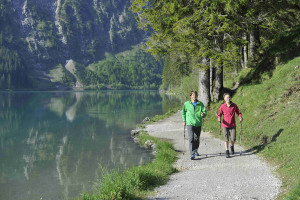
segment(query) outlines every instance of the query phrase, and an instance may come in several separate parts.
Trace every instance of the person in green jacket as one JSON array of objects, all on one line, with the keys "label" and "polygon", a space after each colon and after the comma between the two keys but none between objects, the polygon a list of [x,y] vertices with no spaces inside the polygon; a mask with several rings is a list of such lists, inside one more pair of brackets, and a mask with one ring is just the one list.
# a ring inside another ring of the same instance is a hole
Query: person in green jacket
[{"label": "person in green jacket", "polygon": [[190,92],[190,96],[191,100],[185,102],[183,106],[182,112],[183,126],[187,126],[187,130],[189,137],[189,148],[190,152],[191,160],[195,160],[195,156],[199,156],[198,150],[200,142],[200,138],[202,122],[202,118],[204,118],[207,114],[204,104],[201,101],[197,100],[198,95],[196,91],[195,92],[194,90]]}]

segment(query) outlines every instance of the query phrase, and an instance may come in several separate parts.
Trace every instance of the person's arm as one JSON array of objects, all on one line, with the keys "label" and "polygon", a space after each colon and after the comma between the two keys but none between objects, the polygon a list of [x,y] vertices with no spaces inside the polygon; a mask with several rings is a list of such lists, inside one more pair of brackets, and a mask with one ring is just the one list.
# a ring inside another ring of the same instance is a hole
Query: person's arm
[{"label": "person's arm", "polygon": [[236,106],[236,113],[239,117],[240,122],[242,122],[243,121],[242,114],[239,109],[237,105]]},{"label": "person's arm", "polygon": [[222,106],[221,104],[221,106],[218,113],[218,121],[221,122],[221,116],[223,115]]},{"label": "person's arm", "polygon": [[203,103],[202,106],[201,112],[202,111],[201,115],[202,117],[206,117],[207,116],[207,112],[205,107]]},{"label": "person's arm", "polygon": [[182,111],[182,115],[183,125],[186,126],[186,108],[184,103]]}]

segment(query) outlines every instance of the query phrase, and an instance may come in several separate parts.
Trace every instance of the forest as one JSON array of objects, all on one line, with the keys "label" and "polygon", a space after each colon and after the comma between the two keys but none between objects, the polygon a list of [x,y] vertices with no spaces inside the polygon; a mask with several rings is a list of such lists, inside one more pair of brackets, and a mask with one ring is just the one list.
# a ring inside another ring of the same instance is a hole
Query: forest
[{"label": "forest", "polygon": [[24,75],[25,73],[25,69],[21,59],[18,53],[15,49],[20,45],[21,41],[18,37],[18,33],[16,25],[10,14],[13,11],[7,7],[9,9],[3,9],[7,5],[7,1],[1,0],[0,3],[1,6],[0,9],[1,14],[0,15],[0,55],[0,88],[10,88],[15,85],[21,85],[26,83],[27,79]]},{"label": "forest", "polygon": [[221,92],[224,88],[223,79],[243,69],[248,68],[252,70],[252,75],[257,77],[261,72],[271,70],[279,60],[284,58],[284,56],[294,54],[299,51],[299,37],[300,5],[298,0],[257,1],[247,0],[233,1],[235,0],[223,0],[167,1],[133,0],[131,8],[133,12],[137,13],[139,17],[138,19],[139,27],[144,30],[152,29],[154,32],[146,43],[146,51],[161,58],[166,59],[163,72],[162,89],[180,88],[183,83],[183,79],[191,74],[197,76],[197,82],[200,100],[207,104],[212,101],[217,102],[221,96]]},{"label": "forest", "polygon": [[[162,78],[161,75],[163,66],[161,62],[156,61],[154,57],[142,50],[141,50],[140,46],[136,46],[131,50],[125,51],[121,53],[115,54],[111,54],[107,53],[104,59],[94,63],[92,63],[86,67],[81,64],[76,64],[76,73],[79,78],[79,81],[85,85],[85,89],[156,89],[156,90],[160,87]],[[72,85],[73,79],[69,79]]]}]

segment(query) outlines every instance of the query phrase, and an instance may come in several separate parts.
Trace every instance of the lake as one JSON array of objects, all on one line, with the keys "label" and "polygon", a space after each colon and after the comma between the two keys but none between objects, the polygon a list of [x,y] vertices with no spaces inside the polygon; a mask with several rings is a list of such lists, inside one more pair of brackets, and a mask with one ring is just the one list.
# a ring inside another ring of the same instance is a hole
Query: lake
[{"label": "lake", "polygon": [[156,91],[104,91],[92,92],[56,91],[54,92],[0,92],[0,199],[10,200],[41,199],[46,200],[73,199],[80,196],[81,192],[90,192],[97,179],[101,177],[101,169],[125,169],[131,166],[144,164],[151,161],[153,157],[151,153],[133,142],[130,136],[130,131],[146,117],[150,117],[167,112],[170,108],[180,105],[180,102],[171,96],[161,95]]}]

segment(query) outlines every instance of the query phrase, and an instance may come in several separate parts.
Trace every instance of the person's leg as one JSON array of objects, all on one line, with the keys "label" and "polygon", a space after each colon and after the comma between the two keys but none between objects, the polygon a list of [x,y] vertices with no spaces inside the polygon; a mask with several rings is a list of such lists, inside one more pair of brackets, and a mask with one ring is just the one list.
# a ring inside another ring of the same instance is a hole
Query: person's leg
[{"label": "person's leg", "polygon": [[194,139],[193,126],[189,125],[187,125],[187,131],[189,139],[189,147],[190,155],[192,158],[193,154],[193,143]]},{"label": "person's leg", "polygon": [[222,127],[223,128],[224,140],[225,144],[224,142],[225,146],[225,149],[228,150],[228,145],[229,139],[228,128]]},{"label": "person's leg", "polygon": [[229,158],[229,152],[228,148],[229,138],[229,132],[228,128],[223,127],[224,139],[225,143],[225,147],[226,151],[225,152],[226,158]]},{"label": "person's leg", "polygon": [[198,152],[198,150],[200,143],[201,127],[201,126],[197,127],[194,127],[194,145],[193,150],[195,155],[199,155]]},{"label": "person's leg", "polygon": [[231,154],[234,154],[234,146],[236,139],[236,127],[232,128],[230,130],[231,146]]},{"label": "person's leg", "polygon": [[225,150],[228,150],[229,142],[227,141],[225,141]]}]

